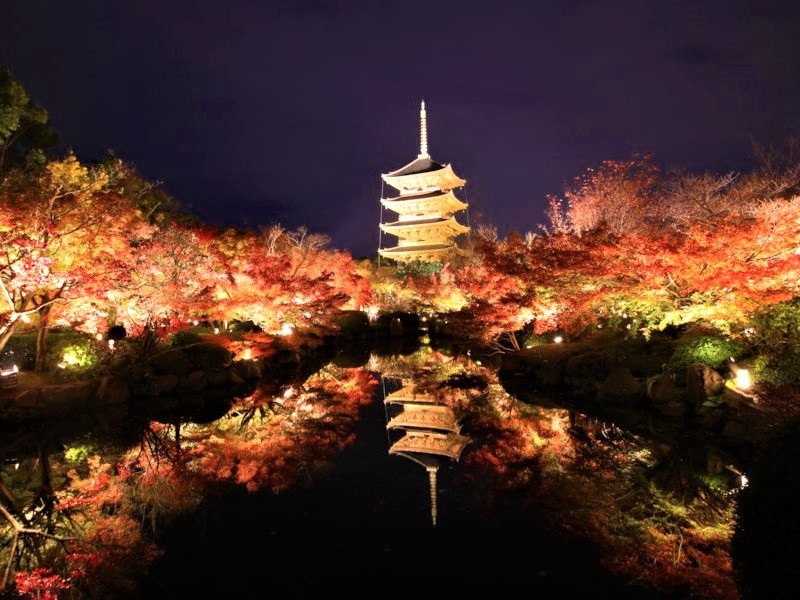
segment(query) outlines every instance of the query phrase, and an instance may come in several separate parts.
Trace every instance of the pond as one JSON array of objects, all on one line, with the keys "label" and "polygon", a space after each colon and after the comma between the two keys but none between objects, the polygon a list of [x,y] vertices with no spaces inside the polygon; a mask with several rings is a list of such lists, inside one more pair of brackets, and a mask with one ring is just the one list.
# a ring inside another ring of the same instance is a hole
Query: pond
[{"label": "pond", "polygon": [[[89,533],[90,547],[58,561],[83,576],[86,596],[113,598],[261,598],[342,593],[357,597],[511,592],[587,594],[603,598],[735,597],[724,558],[715,553],[724,546],[729,508],[714,504],[722,534],[707,541],[706,550],[717,562],[709,567],[698,553],[691,557],[701,574],[682,570],[681,541],[657,533],[659,519],[677,531],[681,525],[663,497],[637,484],[657,466],[658,444],[618,426],[566,408],[521,403],[500,384],[495,369],[469,357],[423,347],[409,354],[361,353],[362,360],[343,353],[310,376],[278,386],[261,386],[245,399],[185,399],[169,410],[141,407],[87,416],[84,422],[4,435],[3,483],[21,501],[29,499],[45,458],[49,481],[62,505],[82,507],[50,530],[64,536],[76,526]],[[709,504],[731,499],[736,490],[727,484]],[[610,541],[624,531],[629,539]]]}]

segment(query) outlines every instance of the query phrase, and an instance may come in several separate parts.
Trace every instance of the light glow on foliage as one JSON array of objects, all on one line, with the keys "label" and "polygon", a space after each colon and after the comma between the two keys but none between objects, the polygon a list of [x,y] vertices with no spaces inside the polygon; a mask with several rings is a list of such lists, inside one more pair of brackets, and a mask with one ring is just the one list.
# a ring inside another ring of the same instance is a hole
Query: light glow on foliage
[{"label": "light glow on foliage", "polygon": [[281,329],[278,333],[279,335],[284,336],[288,336],[292,335],[294,329],[294,325],[289,323],[284,323]]},{"label": "light glow on foliage", "polygon": [[80,363],[80,359],[78,356],[76,351],[72,349],[68,349],[68,350],[64,352],[60,366],[61,368],[65,368],[67,366],[72,366],[76,365]]}]

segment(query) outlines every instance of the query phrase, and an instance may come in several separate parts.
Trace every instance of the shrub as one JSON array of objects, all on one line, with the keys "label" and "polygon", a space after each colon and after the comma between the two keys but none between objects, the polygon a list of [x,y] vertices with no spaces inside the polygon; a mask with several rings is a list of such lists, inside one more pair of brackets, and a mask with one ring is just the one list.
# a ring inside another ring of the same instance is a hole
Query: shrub
[{"label": "shrub", "polygon": [[726,338],[704,335],[702,336],[684,338],[678,341],[674,350],[667,363],[667,367],[676,377],[676,381],[682,386],[685,382],[685,378],[688,366],[694,363],[700,363],[719,370],[730,358],[737,360],[744,354],[745,346],[738,342]]},{"label": "shrub", "polygon": [[668,362],[668,367],[675,372],[684,372],[689,365],[695,363],[701,363],[713,368],[719,368],[730,358],[738,359],[745,352],[742,344],[729,339],[711,336],[698,336],[679,341]]},{"label": "shrub", "polygon": [[753,376],[755,380],[772,385],[776,387],[800,385],[800,349],[792,349],[779,354],[773,354],[761,355],[754,361],[753,370]]},{"label": "shrub", "polygon": [[765,307],[753,315],[751,319],[752,331],[751,341],[756,347],[772,351],[781,350],[788,347],[800,351],[800,298],[796,298],[790,301]]},{"label": "shrub", "polygon": [[94,374],[104,368],[104,354],[94,338],[81,333],[50,334],[44,365],[46,370],[52,370],[59,369],[59,373],[63,378],[82,377]]}]

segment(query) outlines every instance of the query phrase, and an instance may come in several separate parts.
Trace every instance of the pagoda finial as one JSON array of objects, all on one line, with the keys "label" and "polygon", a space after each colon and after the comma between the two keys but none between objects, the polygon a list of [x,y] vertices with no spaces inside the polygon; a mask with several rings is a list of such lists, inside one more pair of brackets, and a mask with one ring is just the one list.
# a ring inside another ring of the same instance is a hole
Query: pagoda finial
[{"label": "pagoda finial", "polygon": [[421,102],[420,117],[420,151],[419,158],[428,158],[427,133],[427,126],[425,105],[424,98]]}]

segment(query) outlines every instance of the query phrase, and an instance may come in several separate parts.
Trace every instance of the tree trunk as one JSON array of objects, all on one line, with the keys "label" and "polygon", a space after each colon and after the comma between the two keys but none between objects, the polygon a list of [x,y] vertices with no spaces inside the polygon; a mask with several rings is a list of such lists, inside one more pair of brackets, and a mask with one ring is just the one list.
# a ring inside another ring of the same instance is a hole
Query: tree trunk
[{"label": "tree trunk", "polygon": [[0,351],[1,353],[8,341],[12,336],[19,322],[19,319],[12,319],[8,324],[0,333]]},{"label": "tree trunk", "polygon": [[40,318],[39,326],[37,332],[36,349],[36,353],[34,371],[39,372],[44,371],[45,356],[47,349],[47,338],[49,330],[49,316],[51,308],[49,304],[41,308],[39,312]]}]

